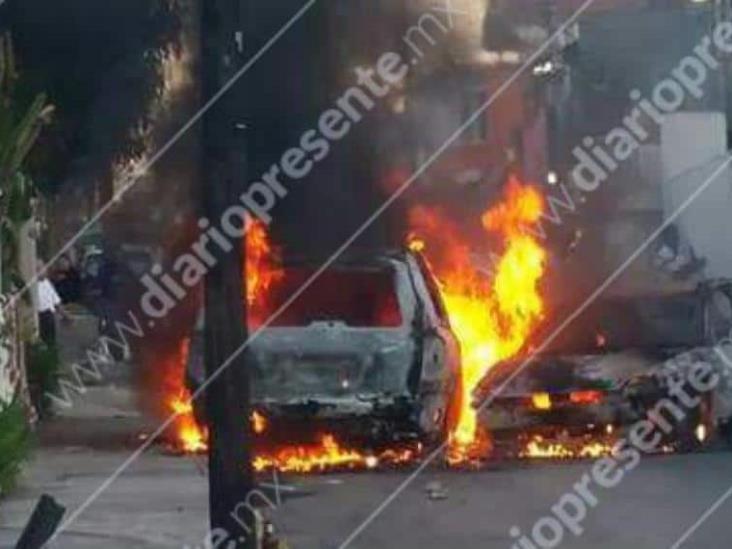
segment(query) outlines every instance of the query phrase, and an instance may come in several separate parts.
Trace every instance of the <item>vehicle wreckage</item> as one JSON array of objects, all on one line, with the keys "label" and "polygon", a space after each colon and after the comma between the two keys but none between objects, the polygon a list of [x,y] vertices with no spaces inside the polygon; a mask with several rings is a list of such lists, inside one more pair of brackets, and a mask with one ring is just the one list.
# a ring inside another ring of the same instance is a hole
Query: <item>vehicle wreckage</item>
[{"label": "vehicle wreckage", "polygon": [[[381,252],[346,256],[312,279],[319,264],[309,261],[291,261],[282,266],[282,277],[268,294],[266,310],[250,315],[249,322],[254,336],[250,346],[252,407],[267,423],[266,436],[258,436],[254,446],[266,447],[311,440],[322,432],[332,433],[347,445],[362,448],[392,448],[402,443],[436,443],[445,439],[460,407],[460,356],[458,342],[451,331],[437,287],[420,255],[410,252]],[[203,356],[203,313],[191,338],[186,382],[193,393],[205,380]],[[201,425],[205,420],[204,399],[196,400],[195,414]],[[266,324],[260,324],[287,301],[288,306]],[[305,290],[297,293],[310,280]]]},{"label": "vehicle wreckage", "polygon": [[[473,404],[479,411],[479,421],[493,436],[496,448],[508,453],[521,451],[516,447],[535,437],[548,441],[602,440],[608,436],[617,437],[628,427],[651,414],[662,399],[669,399],[685,412],[683,418],[673,418],[673,430],[664,440],[663,449],[683,451],[730,439],[732,412],[732,281],[703,282],[695,290],[639,297],[605,298],[592,306],[565,332],[538,354],[525,353],[520,357],[499,364],[489,372],[474,391]],[[686,385],[685,390],[696,403],[690,410],[670,389],[689,379],[690,370],[701,362],[710,365],[718,380],[713,390],[701,394]],[[533,341],[541,343],[541,335],[537,334]]]}]

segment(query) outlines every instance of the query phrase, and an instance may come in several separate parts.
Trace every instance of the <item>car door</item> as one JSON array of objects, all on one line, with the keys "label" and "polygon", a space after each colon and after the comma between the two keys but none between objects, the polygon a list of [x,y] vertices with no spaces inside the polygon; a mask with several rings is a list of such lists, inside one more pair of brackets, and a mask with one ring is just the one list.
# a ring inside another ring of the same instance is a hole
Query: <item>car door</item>
[{"label": "car door", "polygon": [[430,423],[446,434],[456,425],[462,401],[462,393],[460,351],[459,343],[450,326],[449,318],[436,282],[425,262],[418,255],[410,259],[410,267],[414,270],[413,277],[415,290],[423,308],[421,332],[422,340],[422,374],[420,391],[424,401],[422,424]]}]

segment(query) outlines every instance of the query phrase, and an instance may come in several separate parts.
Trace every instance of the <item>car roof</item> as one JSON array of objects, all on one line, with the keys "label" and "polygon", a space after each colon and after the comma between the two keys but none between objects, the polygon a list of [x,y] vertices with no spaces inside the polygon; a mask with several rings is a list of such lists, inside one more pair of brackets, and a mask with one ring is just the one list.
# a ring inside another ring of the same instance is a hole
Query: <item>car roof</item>
[{"label": "car roof", "polygon": [[[357,267],[368,267],[383,266],[388,263],[399,262],[406,262],[412,252],[396,249],[357,249],[346,252],[330,263],[329,268],[333,268],[346,267],[350,268]],[[292,267],[306,266],[320,267],[331,258],[327,256],[322,257],[314,255],[290,255],[283,258],[282,264],[285,268]]]}]

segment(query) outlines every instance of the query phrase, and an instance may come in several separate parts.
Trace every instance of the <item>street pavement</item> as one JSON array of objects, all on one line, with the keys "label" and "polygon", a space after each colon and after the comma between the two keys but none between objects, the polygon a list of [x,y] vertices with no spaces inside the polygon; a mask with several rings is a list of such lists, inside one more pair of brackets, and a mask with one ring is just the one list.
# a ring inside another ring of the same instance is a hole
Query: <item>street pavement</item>
[{"label": "street pavement", "polygon": [[[509,529],[514,524],[526,531],[591,467],[591,462],[573,463],[508,463],[482,471],[461,472],[430,468],[418,477],[364,532],[350,547],[364,549],[384,547],[431,549],[450,547],[471,548],[511,548]],[[207,506],[205,467],[201,458],[168,456],[158,447],[147,452],[84,512],[59,539],[56,548],[126,548],[200,547],[206,534]],[[605,549],[667,549],[732,483],[732,459],[729,453],[717,453],[646,458],[617,488],[597,492],[599,504],[588,512],[582,536],[567,535],[561,547]],[[19,488],[0,507],[0,547],[11,547],[41,493],[51,494],[72,512],[133,452],[139,421],[123,416],[108,416],[94,423],[59,418],[48,439],[42,432],[42,442]],[[340,474],[278,478],[278,483],[298,488],[295,496],[284,500],[271,516],[293,549],[336,548],[409,475],[407,471]],[[732,506],[724,505],[684,547],[698,549],[729,548],[732,529],[729,517]],[[446,492],[446,499],[428,499],[426,485],[438,480]],[[90,433],[98,433],[99,446]]]},{"label": "street pavement", "polygon": [[[487,548],[512,548],[511,527],[516,525],[526,532],[593,466],[591,461],[566,463],[504,463],[479,471],[450,471],[438,466],[426,468],[350,545],[352,549],[398,548],[402,549]],[[130,375],[118,375],[115,381],[88,388],[85,394],[75,396],[74,405],[40,427],[37,448],[17,489],[0,503],[0,548],[12,548],[40,495],[48,492],[72,513],[138,448],[141,433],[151,432],[156,425],[139,413]],[[153,446],[89,506],[59,538],[55,548],[136,549],[202,547],[207,533],[207,486],[205,458],[171,456],[160,446]],[[598,504],[587,511],[580,537],[567,532],[560,547],[572,549],[668,549],[732,484],[732,452],[647,457],[613,489],[596,489]],[[269,514],[292,549],[336,549],[411,473],[405,470],[277,478],[284,500]],[[722,549],[732,546],[732,504],[726,503],[682,547],[690,549]],[[436,481],[446,497],[431,500],[425,488]]]}]

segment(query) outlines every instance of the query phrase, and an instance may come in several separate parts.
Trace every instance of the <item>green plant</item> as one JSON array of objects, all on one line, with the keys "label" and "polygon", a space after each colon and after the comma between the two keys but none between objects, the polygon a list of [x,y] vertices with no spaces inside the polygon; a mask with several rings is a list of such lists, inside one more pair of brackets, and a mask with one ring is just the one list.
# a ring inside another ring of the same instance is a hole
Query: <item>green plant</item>
[{"label": "green plant", "polygon": [[17,399],[0,413],[0,496],[12,488],[20,471],[22,463],[27,457],[30,445],[30,431],[27,425],[25,414],[22,406]]},{"label": "green plant", "polygon": [[45,96],[41,94],[36,96],[27,107],[20,106],[15,94],[18,77],[10,38],[8,34],[0,36],[0,264],[3,268],[0,290],[8,289],[11,282],[17,282],[17,235],[21,224],[32,216],[32,201],[35,195],[35,190],[30,179],[22,173],[23,163],[37,140],[42,128],[50,119],[53,108],[47,104]]},{"label": "green plant", "polygon": [[83,159],[83,172],[104,187],[111,184],[114,167],[143,158],[149,148],[149,132],[156,123],[155,114],[157,104],[165,92],[165,60],[172,53],[180,52],[183,45],[180,40],[186,18],[195,18],[195,3],[188,0],[129,0],[103,3],[98,0],[76,0],[72,2],[53,0],[22,0],[13,10],[14,44],[23,69],[20,87],[27,98],[42,89],[58,109],[53,126],[46,131],[28,164],[28,171],[43,194],[65,192],[75,184],[79,169],[79,159]]},{"label": "green plant", "polygon": [[60,361],[56,347],[51,347],[40,341],[26,344],[27,375],[33,404],[41,417],[49,415],[51,410],[51,401],[47,394],[54,394],[58,387],[58,381],[60,365]]}]

